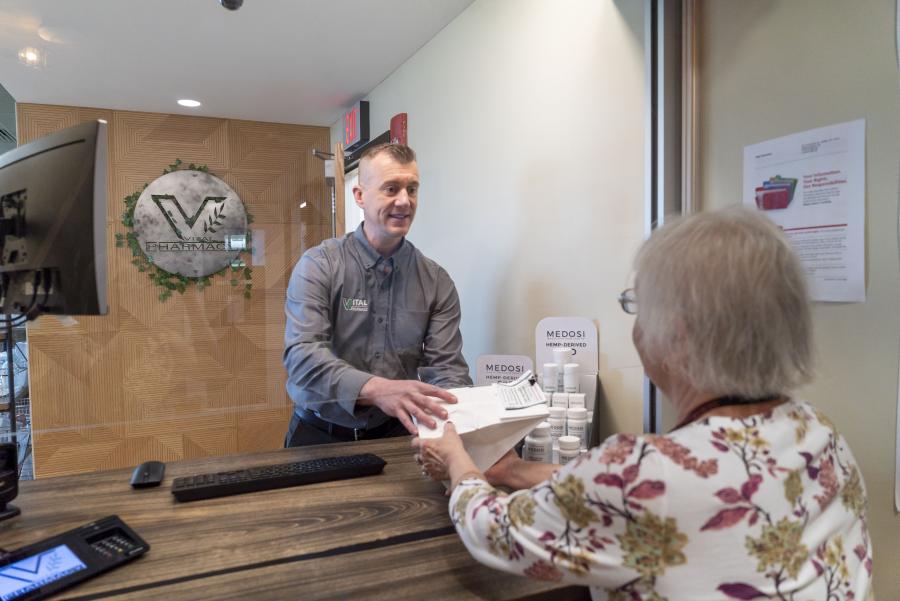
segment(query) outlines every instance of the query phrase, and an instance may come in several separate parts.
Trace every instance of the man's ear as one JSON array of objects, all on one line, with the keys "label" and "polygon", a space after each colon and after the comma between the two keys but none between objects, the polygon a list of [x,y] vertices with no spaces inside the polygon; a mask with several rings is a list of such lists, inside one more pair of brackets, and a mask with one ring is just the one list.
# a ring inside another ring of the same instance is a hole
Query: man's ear
[{"label": "man's ear", "polygon": [[362,209],[364,209],[364,202],[362,198],[362,189],[358,184],[352,187],[352,192],[356,205]]}]

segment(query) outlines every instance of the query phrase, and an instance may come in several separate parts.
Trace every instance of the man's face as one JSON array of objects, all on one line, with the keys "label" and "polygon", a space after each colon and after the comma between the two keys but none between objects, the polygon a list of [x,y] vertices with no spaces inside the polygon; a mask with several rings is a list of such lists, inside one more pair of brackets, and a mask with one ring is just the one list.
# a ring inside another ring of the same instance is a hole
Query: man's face
[{"label": "man's face", "polygon": [[419,183],[419,176],[416,161],[405,164],[397,163],[388,153],[381,153],[366,160],[360,166],[360,175],[359,184],[353,188],[353,192],[356,203],[363,210],[366,235],[376,248],[399,242],[408,232],[416,212]]}]

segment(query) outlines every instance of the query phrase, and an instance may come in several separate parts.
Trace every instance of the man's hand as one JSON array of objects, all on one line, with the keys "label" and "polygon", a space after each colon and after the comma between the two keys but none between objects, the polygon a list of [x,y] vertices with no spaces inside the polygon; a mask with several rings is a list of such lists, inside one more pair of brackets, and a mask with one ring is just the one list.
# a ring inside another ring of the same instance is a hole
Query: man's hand
[{"label": "man's hand", "polygon": [[361,389],[358,405],[375,405],[386,414],[397,418],[411,434],[417,434],[417,430],[413,422],[413,418],[431,428],[436,427],[437,422],[430,416],[434,415],[442,419],[447,419],[447,412],[433,397],[452,403],[457,403],[456,397],[441,388],[415,380],[391,380],[374,375]]}]

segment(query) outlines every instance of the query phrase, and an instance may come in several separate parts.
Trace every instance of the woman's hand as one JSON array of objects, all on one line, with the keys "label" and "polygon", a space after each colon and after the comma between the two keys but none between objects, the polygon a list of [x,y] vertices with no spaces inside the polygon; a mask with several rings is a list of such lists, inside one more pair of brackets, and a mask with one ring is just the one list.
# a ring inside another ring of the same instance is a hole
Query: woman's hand
[{"label": "woman's hand", "polygon": [[484,478],[466,451],[461,439],[452,423],[448,421],[444,427],[444,433],[440,438],[430,439],[413,438],[411,445],[416,451],[416,460],[422,466],[423,474],[435,480],[451,480],[451,491],[464,476],[476,475]]}]

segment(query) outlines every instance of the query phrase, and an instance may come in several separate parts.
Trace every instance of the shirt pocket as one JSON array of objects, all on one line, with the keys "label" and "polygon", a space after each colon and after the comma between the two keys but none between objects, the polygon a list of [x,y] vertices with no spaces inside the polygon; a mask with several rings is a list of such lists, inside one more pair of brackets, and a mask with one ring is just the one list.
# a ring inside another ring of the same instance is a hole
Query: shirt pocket
[{"label": "shirt pocket", "polygon": [[402,309],[397,309],[394,316],[393,341],[394,350],[402,357],[420,357],[423,353],[423,345],[427,331],[430,317],[430,311]]}]

